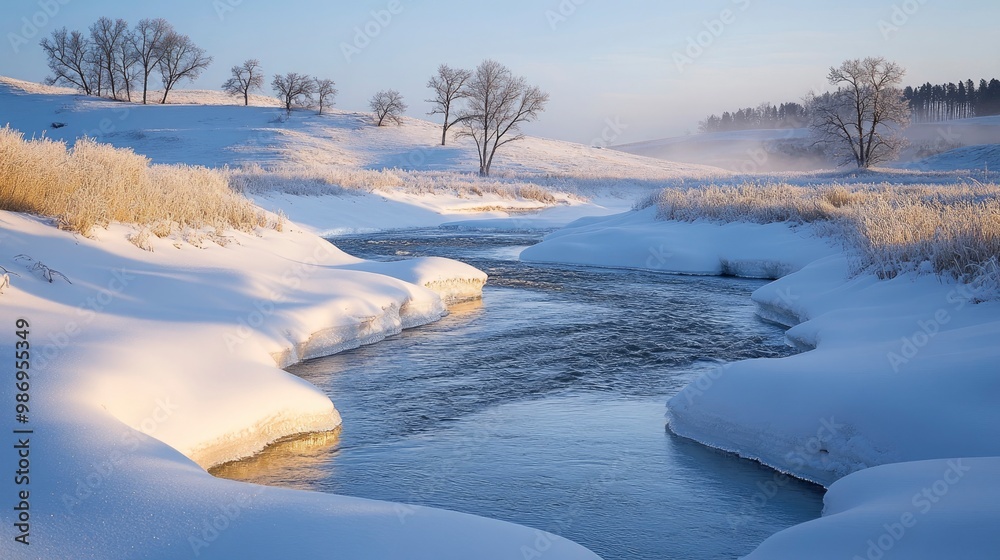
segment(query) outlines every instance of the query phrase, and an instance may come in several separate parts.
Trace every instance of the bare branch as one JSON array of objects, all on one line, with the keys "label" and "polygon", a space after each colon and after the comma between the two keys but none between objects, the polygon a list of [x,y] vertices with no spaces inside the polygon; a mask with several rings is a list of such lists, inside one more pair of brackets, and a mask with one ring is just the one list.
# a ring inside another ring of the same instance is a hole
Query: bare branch
[{"label": "bare branch", "polygon": [[325,106],[333,104],[333,100],[338,93],[333,80],[327,79],[314,78],[314,87],[318,105],[318,113],[322,115]]},{"label": "bare branch", "polygon": [[434,105],[429,115],[441,114],[444,118],[442,129],[442,137],[441,146],[446,144],[448,129],[462,121],[461,115],[452,121],[451,116],[454,104],[459,100],[469,96],[465,87],[473,73],[463,69],[455,69],[443,64],[439,66],[437,74],[431,77],[427,85],[434,93],[434,98],[425,100]]},{"label": "bare branch", "polygon": [[395,90],[384,90],[375,94],[370,101],[370,107],[375,114],[375,117],[378,127],[384,126],[386,121],[391,121],[398,125],[402,125],[402,116],[408,107],[403,101],[401,94]]},{"label": "bare branch", "polygon": [[283,102],[286,112],[290,114],[293,108],[311,106],[313,102],[313,95],[316,93],[314,80],[307,75],[291,72],[284,75],[275,75],[272,81],[272,87],[277,94],[279,99]]},{"label": "bare branch", "polygon": [[833,156],[842,164],[853,164],[863,169],[895,158],[906,142],[901,132],[910,123],[910,107],[898,86],[906,72],[902,67],[883,58],[867,58],[844,61],[840,67],[831,68],[827,79],[839,89],[833,92],[811,97],[808,101],[812,121],[811,126],[817,144],[826,145]]},{"label": "bare branch", "polygon": [[262,89],[264,82],[264,78],[259,60],[253,59],[245,60],[241,65],[231,67],[231,76],[222,86],[223,90],[231,95],[243,95],[245,106],[249,106],[249,95],[251,91]]},{"label": "bare branch", "polygon": [[51,38],[43,39],[40,44],[48,59],[48,65],[53,75],[46,80],[51,84],[69,85],[88,95],[92,93],[90,78],[92,71],[89,66],[89,53],[92,47],[90,40],[78,31],[70,32],[65,27],[52,31]]},{"label": "bare branch", "polygon": [[480,175],[488,177],[496,151],[502,146],[522,138],[519,129],[521,123],[533,121],[544,110],[549,98],[548,94],[534,86],[529,86],[524,78],[514,76],[508,68],[493,60],[486,60],[478,66],[465,87],[467,106],[458,116],[463,128],[459,135],[473,138],[477,146],[480,166]]},{"label": "bare branch", "polygon": [[163,41],[163,55],[160,61],[159,66],[164,88],[163,97],[160,102],[165,104],[170,90],[182,80],[194,80],[212,63],[212,57],[206,55],[205,51],[196,45],[188,36],[170,32]]},{"label": "bare branch", "polygon": [[152,73],[159,65],[165,53],[165,42],[167,37],[174,33],[173,27],[164,18],[140,20],[133,30],[131,37],[132,47],[138,60],[142,75],[143,104],[147,104],[147,96],[149,88],[149,78]]}]

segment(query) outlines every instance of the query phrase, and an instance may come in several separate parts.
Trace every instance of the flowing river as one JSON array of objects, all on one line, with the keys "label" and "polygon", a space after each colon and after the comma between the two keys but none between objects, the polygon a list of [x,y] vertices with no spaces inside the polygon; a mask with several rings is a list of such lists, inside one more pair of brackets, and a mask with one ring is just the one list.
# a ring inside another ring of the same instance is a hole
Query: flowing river
[{"label": "flowing river", "polygon": [[519,250],[540,240],[539,233],[498,233],[436,229],[342,237],[333,241],[347,252],[370,260],[425,256],[451,257],[472,264],[491,275],[481,302],[456,305],[447,318],[370,346],[296,365],[289,370],[327,391],[344,418],[339,434],[311,435],[277,443],[257,456],[212,470],[219,476],[258,483],[440,507],[528,525],[573,539],[609,560],[735,558],[748,553],[772,533],[821,515],[822,488],[779,475],[773,470],[673,435],[665,427],[665,402],[700,371],[732,360],[789,355],[781,329],[758,319],[748,295],[763,282],[733,278],[687,277],[643,272],[526,264],[518,261]]}]

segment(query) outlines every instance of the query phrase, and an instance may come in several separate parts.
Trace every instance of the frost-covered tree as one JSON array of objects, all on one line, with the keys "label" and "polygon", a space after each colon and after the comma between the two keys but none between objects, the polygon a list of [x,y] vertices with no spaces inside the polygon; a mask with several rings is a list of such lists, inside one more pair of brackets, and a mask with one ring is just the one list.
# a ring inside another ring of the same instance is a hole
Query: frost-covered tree
[{"label": "frost-covered tree", "polygon": [[127,88],[121,73],[121,67],[126,64],[120,61],[122,53],[127,51],[123,47],[129,40],[128,34],[129,30],[127,22],[122,19],[113,20],[106,17],[102,17],[90,27],[90,37],[93,51],[91,60],[96,64],[99,74],[99,84],[107,83],[107,88],[113,98],[118,100],[119,92]]},{"label": "frost-covered tree", "polygon": [[471,137],[476,143],[481,176],[488,176],[497,150],[504,145],[522,138],[519,128],[520,123],[533,121],[544,108],[550,96],[537,87],[529,85],[523,77],[517,77],[505,66],[494,60],[486,60],[479,65],[467,85],[467,107],[460,112],[463,128],[459,135]]},{"label": "frost-covered tree", "polygon": [[291,72],[284,75],[275,75],[271,85],[284,105],[286,112],[290,114],[293,108],[301,106],[307,106],[311,105],[315,91],[315,81],[308,75]]},{"label": "frost-covered tree", "polygon": [[174,31],[170,23],[161,18],[140,20],[133,29],[131,35],[132,48],[137,58],[137,63],[141,73],[143,95],[142,100],[143,105],[147,103],[147,95],[149,88],[149,77],[159,65],[165,53],[164,44],[166,40]]},{"label": "frost-covered tree", "polygon": [[314,78],[314,86],[318,109],[318,113],[322,115],[325,106],[333,104],[333,100],[338,92],[335,86],[335,81],[328,79]]},{"label": "frost-covered tree", "polygon": [[118,45],[115,60],[115,68],[119,75],[120,83],[120,88],[124,90],[124,96],[127,101],[132,101],[132,91],[141,75],[142,70],[139,65],[140,61],[138,54],[133,45],[134,38],[132,30],[126,30],[123,40]]},{"label": "frost-covered tree", "polygon": [[163,41],[163,55],[159,63],[159,67],[164,89],[163,96],[161,103],[165,104],[170,90],[183,79],[194,80],[212,63],[212,57],[206,55],[206,52],[195,44],[190,37],[172,31]]},{"label": "frost-covered tree", "polygon": [[833,92],[811,97],[808,102],[812,128],[817,144],[823,146],[844,164],[854,164],[863,169],[896,157],[906,141],[901,133],[910,123],[910,106],[898,87],[906,71],[902,67],[883,58],[869,58],[844,61],[839,67],[831,68],[828,77],[830,84],[839,88]]},{"label": "frost-covered tree", "polygon": [[90,39],[78,31],[69,32],[66,27],[52,31],[51,37],[43,39],[40,44],[48,59],[47,63],[52,75],[45,80],[50,84],[72,86],[89,96],[94,89],[91,80],[93,70],[90,58],[91,46]]},{"label": "frost-covered tree", "polygon": [[249,95],[251,91],[262,89],[264,82],[264,78],[259,60],[253,59],[245,60],[241,65],[231,67],[231,77],[224,83],[222,87],[225,92],[231,95],[241,95],[244,99],[245,106],[249,105]]},{"label": "frost-covered tree", "polygon": [[404,102],[401,94],[395,90],[384,90],[375,94],[370,101],[370,108],[375,114],[377,126],[381,127],[388,121],[394,122],[398,125],[402,125],[402,116],[408,107]]},{"label": "frost-covered tree", "polygon": [[433,104],[433,108],[429,115],[442,114],[443,120],[441,146],[446,145],[447,135],[449,129],[460,122],[460,118],[451,119],[455,103],[467,95],[465,86],[472,75],[469,71],[462,69],[455,69],[443,64],[438,69],[437,74],[431,77],[426,86],[434,92],[434,97],[426,101]]}]

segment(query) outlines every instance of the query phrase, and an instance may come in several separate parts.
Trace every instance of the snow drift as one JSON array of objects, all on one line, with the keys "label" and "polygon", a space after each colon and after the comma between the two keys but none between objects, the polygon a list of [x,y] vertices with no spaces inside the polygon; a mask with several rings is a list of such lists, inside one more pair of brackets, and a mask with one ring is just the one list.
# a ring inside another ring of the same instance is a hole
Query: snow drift
[{"label": "snow drift", "polygon": [[[256,452],[271,441],[296,433],[334,429],[342,420],[328,397],[308,383],[277,368],[283,364],[375,341],[447,313],[441,297],[429,288],[377,273],[349,269],[361,264],[326,241],[289,225],[288,231],[227,232],[225,244],[206,242],[200,248],[174,238],[150,238],[152,252],[138,249],[126,239],[131,228],[114,224],[93,240],[56,229],[48,220],[3,211],[0,215],[0,263],[14,274],[0,296],[7,317],[27,320],[31,347],[30,423],[31,467],[30,549],[6,537],[0,545],[3,558],[160,558],[309,557],[323,550],[349,557],[522,558],[522,548],[544,550],[554,558],[596,558],[583,548],[549,534],[501,522],[427,508],[241,484],[212,477],[203,468]],[[453,261],[428,260],[397,264],[390,272],[426,284],[468,282],[467,297],[485,278],[480,271]],[[13,356],[16,338],[12,327],[0,333],[0,349]],[[40,262],[56,273],[47,278],[32,263]],[[14,479],[2,484],[5,495],[15,495]]]},{"label": "snow drift", "polygon": [[[668,424],[674,433],[759,461],[785,473],[829,486],[824,519],[784,531],[766,542],[751,558],[879,558],[891,549],[909,558],[937,558],[947,542],[949,554],[983,559],[997,546],[997,536],[989,527],[1000,522],[1000,510],[996,510],[996,456],[1000,456],[1000,412],[995,364],[1000,360],[1000,306],[989,282],[974,287],[928,273],[905,272],[888,281],[869,275],[852,276],[848,255],[815,236],[810,226],[656,221],[654,208],[606,218],[578,221],[521,253],[524,260],[636,268],[691,274],[730,274],[781,278],[752,294],[762,317],[789,326],[788,340],[806,352],[786,358],[740,361],[702,374],[668,402]],[[941,479],[953,461],[965,461],[976,469],[945,502]],[[932,488],[933,512],[923,516],[918,500],[923,488]],[[895,524],[914,508],[901,537]]]}]

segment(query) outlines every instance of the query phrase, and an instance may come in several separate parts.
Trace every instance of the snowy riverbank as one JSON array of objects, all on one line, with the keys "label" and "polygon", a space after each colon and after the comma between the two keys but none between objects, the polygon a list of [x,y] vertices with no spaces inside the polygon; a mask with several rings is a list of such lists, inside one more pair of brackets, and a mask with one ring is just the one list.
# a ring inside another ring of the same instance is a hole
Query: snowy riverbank
[{"label": "snowy riverbank", "polygon": [[[305,557],[325,551],[351,557],[522,558],[522,550],[544,550],[547,557],[594,558],[578,545],[531,529],[450,512],[345,497],[254,486],[213,478],[203,468],[247,455],[286,435],[337,428],[341,420],[330,399],[310,384],[278,368],[293,362],[380,340],[403,329],[435,320],[447,311],[439,293],[459,299],[477,295],[486,277],[473,267],[442,259],[421,259],[387,266],[365,264],[290,223],[283,233],[260,228],[255,234],[208,235],[194,244],[174,238],[151,239],[152,253],[128,243],[129,227],[114,225],[91,240],[59,230],[40,218],[0,212],[0,264],[14,273],[0,297],[10,327],[0,335],[0,345],[9,356],[16,350],[15,318],[25,319],[30,349],[30,421],[18,427],[30,429],[30,481],[18,486],[11,477],[0,489],[12,500],[18,490],[29,491],[28,547],[15,541],[11,524],[0,548],[4,558],[50,558]],[[35,262],[59,272],[49,282]],[[17,462],[9,450],[6,462]]]},{"label": "snowy riverbank", "polygon": [[[526,260],[651,269],[669,272],[782,277],[753,294],[762,317],[789,325],[788,340],[808,351],[785,359],[738,362],[700,376],[667,404],[670,429],[680,435],[763,462],[779,470],[830,486],[824,519],[776,535],[754,557],[865,558],[890,549],[909,558],[934,558],[942,540],[966,558],[997,549],[1000,539],[990,528],[1000,521],[996,506],[997,459],[964,460],[973,470],[947,475],[951,458],[1000,456],[1000,414],[995,365],[1000,357],[1000,303],[979,303],[970,288],[929,275],[904,274],[888,281],[869,276],[850,277],[847,256],[811,234],[808,226],[662,222],[649,210],[572,224],[521,255]],[[908,509],[916,509],[919,522],[905,527],[905,538],[878,539]],[[927,515],[916,496],[929,487],[933,515]],[[864,485],[885,485],[877,501]],[[944,497],[961,479],[963,490]],[[868,552],[867,538],[883,548]],[[958,539],[955,522],[967,521]]]}]

